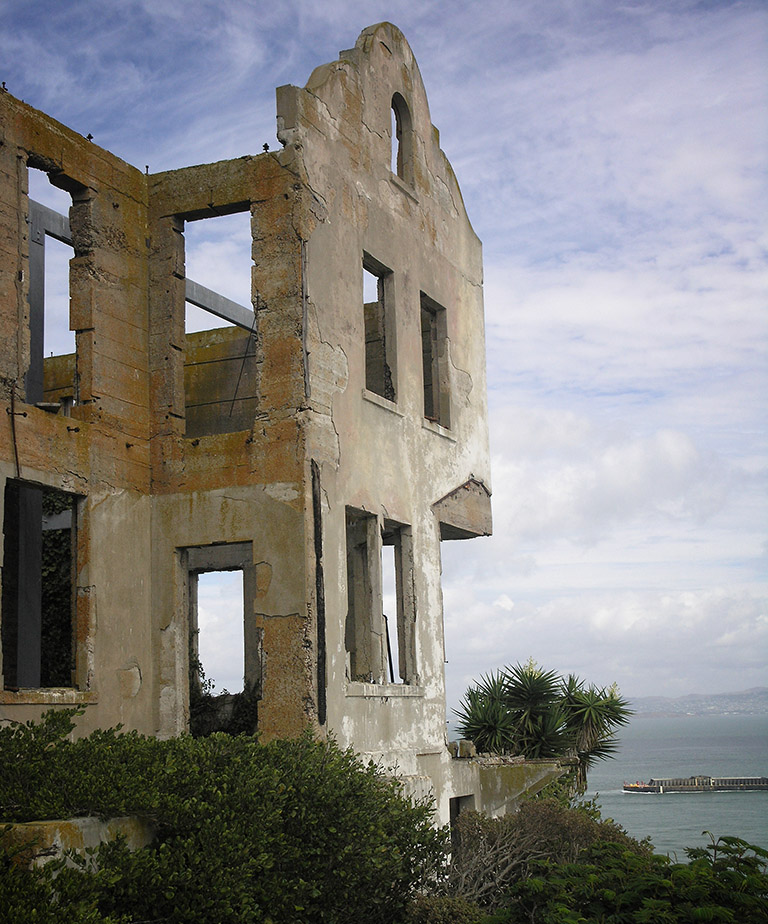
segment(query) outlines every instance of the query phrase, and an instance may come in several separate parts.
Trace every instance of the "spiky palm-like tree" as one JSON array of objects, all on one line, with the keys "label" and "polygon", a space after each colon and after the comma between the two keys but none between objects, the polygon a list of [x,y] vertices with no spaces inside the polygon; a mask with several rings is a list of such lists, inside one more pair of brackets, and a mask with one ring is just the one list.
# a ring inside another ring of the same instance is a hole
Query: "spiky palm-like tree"
[{"label": "spiky palm-like tree", "polygon": [[479,750],[496,753],[509,753],[514,747],[517,735],[514,719],[504,699],[505,675],[500,671],[482,676],[477,686],[468,689],[456,714],[460,716],[459,726],[463,737],[472,739]]},{"label": "spiky palm-like tree", "polygon": [[596,761],[613,757],[618,747],[616,729],[627,724],[632,714],[628,701],[620,696],[615,685],[607,688],[586,687],[583,682],[572,674],[563,682],[563,704],[566,715],[566,725],[571,739],[570,754],[578,759],[575,782],[577,791],[584,792],[586,788],[587,772]]},{"label": "spiky palm-like tree", "polygon": [[616,729],[627,723],[632,712],[615,687],[601,688],[589,686],[572,674],[566,680],[553,671],[545,671],[531,661],[483,676],[478,686],[470,687],[455,714],[459,718],[458,727],[462,735],[473,740],[480,751],[520,755],[528,758],[575,757],[574,788],[577,792],[585,792],[587,771],[597,760],[611,758],[617,749]]}]

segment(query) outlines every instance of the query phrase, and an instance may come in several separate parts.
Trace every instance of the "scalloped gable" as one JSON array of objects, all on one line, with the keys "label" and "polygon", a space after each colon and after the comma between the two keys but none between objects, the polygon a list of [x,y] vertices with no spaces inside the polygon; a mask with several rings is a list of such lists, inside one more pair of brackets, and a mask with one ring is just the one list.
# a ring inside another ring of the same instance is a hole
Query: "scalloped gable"
[{"label": "scalloped gable", "polygon": [[468,221],[459,186],[448,159],[440,148],[438,129],[432,124],[427,96],[417,62],[403,33],[391,23],[384,22],[363,29],[353,49],[341,51],[338,61],[316,67],[303,89],[288,84],[277,88],[277,111],[278,137],[285,146],[293,145],[303,158],[310,161],[314,132],[330,141],[341,141],[348,154],[348,167],[362,169],[376,179],[390,178],[391,118],[392,97],[398,92],[408,106],[412,124],[412,174],[409,181],[414,193],[434,200],[455,217]]}]

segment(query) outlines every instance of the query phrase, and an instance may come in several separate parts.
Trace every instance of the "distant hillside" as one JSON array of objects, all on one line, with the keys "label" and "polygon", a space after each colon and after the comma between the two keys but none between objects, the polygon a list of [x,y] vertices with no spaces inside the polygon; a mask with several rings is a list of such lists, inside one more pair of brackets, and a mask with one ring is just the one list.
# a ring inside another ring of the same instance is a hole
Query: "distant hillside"
[{"label": "distant hillside", "polygon": [[709,715],[723,715],[728,714],[751,715],[768,714],[768,687],[757,687],[740,692],[717,694],[691,694],[675,698],[656,696],[635,698],[630,703],[638,716]]}]

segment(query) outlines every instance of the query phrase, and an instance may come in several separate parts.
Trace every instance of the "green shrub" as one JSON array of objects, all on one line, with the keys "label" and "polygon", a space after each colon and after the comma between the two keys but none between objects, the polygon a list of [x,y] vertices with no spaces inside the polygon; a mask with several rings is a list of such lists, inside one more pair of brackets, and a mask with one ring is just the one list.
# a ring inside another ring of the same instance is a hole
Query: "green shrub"
[{"label": "green shrub", "polygon": [[[404,798],[399,783],[332,743],[315,742],[310,735],[260,746],[254,737],[218,734],[196,739],[189,736],[163,741],[110,729],[73,742],[66,740],[72,718],[72,710],[48,715],[42,723],[0,729],[0,818],[16,821],[97,814],[102,816],[132,814],[154,818],[159,835],[152,846],[131,852],[119,841],[102,846],[91,858],[90,871],[62,870],[55,883],[80,883],[80,893],[101,916],[145,922],[240,924],[244,922],[365,922],[387,924],[399,919],[416,886],[443,860],[446,834],[433,828],[431,806]],[[47,878],[33,875],[29,883],[45,891]]]},{"label": "green shrub", "polygon": [[595,842],[572,863],[536,862],[530,876],[517,882],[511,891],[505,909],[491,920],[497,924],[581,924],[587,922],[654,924],[687,924],[698,921],[715,922],[719,924],[763,924],[768,918],[768,877],[765,872],[768,852],[736,838],[726,837],[712,842],[707,849],[689,851],[691,863],[672,863],[666,856],[637,854],[616,843]]},{"label": "green shrub", "polygon": [[573,861],[588,847],[600,842],[619,842],[628,852],[642,856],[651,856],[650,843],[637,841],[612,821],[603,821],[593,803],[571,808],[555,798],[525,800],[517,812],[500,818],[492,818],[476,812],[466,812],[459,815],[454,831],[454,849],[444,886],[448,894],[461,896],[486,909],[504,908],[507,894],[521,881],[526,879],[537,862],[564,863]]},{"label": "green shrub", "polygon": [[419,895],[415,898],[407,908],[406,924],[481,924],[486,918],[478,907],[458,896]]}]

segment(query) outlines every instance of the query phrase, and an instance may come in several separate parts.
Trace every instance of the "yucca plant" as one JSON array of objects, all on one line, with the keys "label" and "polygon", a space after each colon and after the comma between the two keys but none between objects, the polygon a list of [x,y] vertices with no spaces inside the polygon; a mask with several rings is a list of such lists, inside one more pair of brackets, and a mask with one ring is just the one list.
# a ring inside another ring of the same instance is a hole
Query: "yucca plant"
[{"label": "yucca plant", "polygon": [[481,752],[508,753],[513,749],[517,734],[514,718],[504,698],[505,678],[502,671],[482,676],[477,686],[468,689],[456,713],[459,718],[458,726],[462,737],[471,739]]},{"label": "yucca plant", "polygon": [[462,736],[472,739],[480,751],[524,756],[530,758],[576,757],[578,762],[574,772],[574,789],[581,794],[586,790],[587,771],[596,761],[612,757],[617,749],[616,729],[628,722],[632,712],[627,701],[620,696],[616,687],[602,688],[587,686],[575,674],[564,678],[553,671],[544,671],[532,659],[525,664],[518,664],[483,676],[477,685],[469,688],[455,713]]}]

